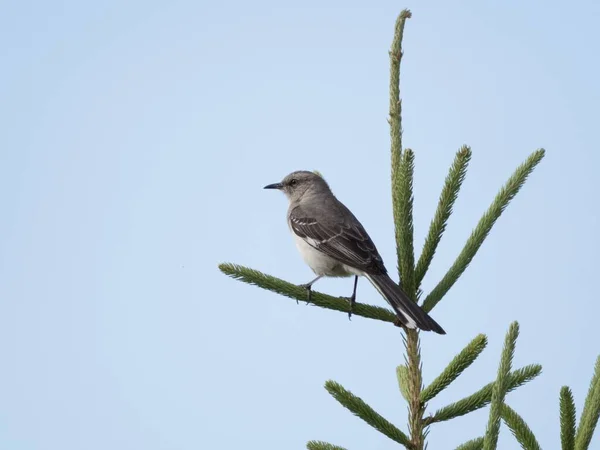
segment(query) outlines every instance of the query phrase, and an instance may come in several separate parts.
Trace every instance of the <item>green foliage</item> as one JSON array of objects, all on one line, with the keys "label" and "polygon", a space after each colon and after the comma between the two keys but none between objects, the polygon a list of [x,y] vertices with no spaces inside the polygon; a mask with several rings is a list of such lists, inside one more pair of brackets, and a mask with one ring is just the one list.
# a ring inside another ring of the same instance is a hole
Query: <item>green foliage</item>
[{"label": "green foliage", "polygon": [[[412,230],[412,201],[410,218],[405,217],[406,209],[406,187],[407,179],[402,176],[408,168],[403,166],[402,155],[402,121],[400,91],[400,65],[403,54],[402,47],[402,41],[406,19],[411,17],[410,10],[402,10],[396,21],[394,37],[389,54],[390,58],[390,94],[389,117],[391,144],[391,161],[392,201],[394,222],[396,226],[396,244],[398,259],[398,267],[402,268],[402,251],[405,237],[402,232],[404,221],[408,220]],[[411,234],[411,247],[412,245],[412,232]]]},{"label": "green foliage", "polygon": [[485,335],[480,334],[467,345],[450,363],[444,370],[428,387],[421,392],[421,401],[425,403],[432,399],[440,392],[453,382],[464,370],[470,366],[485,348],[487,344],[487,339]]},{"label": "green foliage", "polygon": [[456,448],[456,450],[479,450],[483,449],[483,444],[484,440],[483,436],[475,439],[468,441],[465,443]]},{"label": "green foliage", "polygon": [[396,369],[396,373],[399,387],[401,394],[405,400],[409,401],[409,374],[408,369],[406,365],[399,365]]},{"label": "green foliage", "polygon": [[[490,403],[495,382],[488,384],[473,394],[438,410],[434,414],[426,419],[428,423],[433,423],[445,421],[464,415],[484,407]],[[507,384],[508,388],[506,392],[509,392],[521,386],[537,377],[542,372],[542,366],[533,364],[516,370],[507,376]]]},{"label": "green foliage", "polygon": [[423,417],[425,410],[425,405],[420,399],[422,387],[422,368],[419,336],[417,330],[406,330],[406,337],[404,340],[407,358],[408,378],[408,387],[409,427],[414,447],[419,450],[424,446],[426,431]]},{"label": "green foliage", "polygon": [[576,420],[576,410],[572,393],[570,389],[566,386],[562,386],[560,393],[560,424],[561,446],[562,450],[574,450],[575,446]]},{"label": "green foliage", "polygon": [[407,447],[410,447],[410,440],[404,433],[380,415],[361,399],[342,387],[339,383],[330,380],[325,383],[326,390],[340,403],[354,414],[362,419],[374,428],[391,439]]},{"label": "green foliage", "polygon": [[[231,277],[249,284],[254,285],[296,300],[307,301],[307,292],[305,288],[290,283],[280,279],[243,266],[229,263],[222,263],[218,266],[222,272]],[[384,308],[360,303],[356,303],[353,310],[353,315],[393,323],[396,319],[395,314],[389,310]],[[311,297],[311,303],[319,307],[347,313],[348,311],[348,303],[345,298],[335,297],[320,293],[313,290]]]},{"label": "green foliage", "polygon": [[398,209],[396,217],[397,220],[395,229],[396,233],[397,253],[400,278],[403,289],[409,296],[416,300],[415,295],[416,291],[414,275],[414,255],[413,232],[413,185],[414,163],[414,153],[408,148],[402,155],[398,173],[394,173],[393,177],[398,179],[396,189],[400,189],[395,198],[394,210]]},{"label": "green foliage", "polygon": [[488,235],[497,220],[513,198],[514,198],[527,179],[527,178],[544,156],[545,152],[543,149],[539,149],[530,155],[524,163],[520,165],[497,195],[490,207],[483,216],[467,241],[463,249],[451,267],[442,279],[426,298],[423,304],[424,311],[430,312],[454,284],[466,269]]},{"label": "green foliage", "polygon": [[502,419],[509,428],[514,436],[521,445],[524,450],[541,450],[536,438],[531,430],[518,413],[517,413],[507,405],[503,403],[501,414]]},{"label": "green foliage", "polygon": [[316,441],[312,440],[314,441],[309,441],[307,444],[307,449],[310,450],[346,450],[345,448],[330,444],[326,442],[320,441]]},{"label": "green foliage", "polygon": [[[406,19],[412,16],[409,10],[404,9],[399,15],[396,21],[393,42],[389,53],[390,59],[390,84],[389,88],[390,92],[389,118],[390,128],[392,159],[392,171],[399,166],[400,159],[402,148],[402,120],[400,90],[400,65],[403,54],[402,47],[402,43]],[[394,192],[396,190],[394,185]]]},{"label": "green foliage", "polygon": [[595,369],[581,415],[575,439],[575,450],[587,450],[590,444],[592,436],[600,416],[600,356],[596,359]]},{"label": "green foliage", "polygon": [[453,163],[445,180],[445,183],[440,196],[436,212],[430,226],[421,255],[415,269],[415,285],[419,287],[429,267],[445,229],[462,184],[466,175],[467,168],[471,157],[471,149],[467,146],[463,146],[457,153]]},{"label": "green foliage", "polygon": [[500,428],[500,422],[504,399],[509,387],[510,378],[509,380],[516,342],[519,332],[519,327],[517,322],[513,322],[510,327],[507,333],[499,367],[496,381],[492,390],[491,404],[488,424],[484,440],[484,450],[495,450],[497,446],[497,442]]}]

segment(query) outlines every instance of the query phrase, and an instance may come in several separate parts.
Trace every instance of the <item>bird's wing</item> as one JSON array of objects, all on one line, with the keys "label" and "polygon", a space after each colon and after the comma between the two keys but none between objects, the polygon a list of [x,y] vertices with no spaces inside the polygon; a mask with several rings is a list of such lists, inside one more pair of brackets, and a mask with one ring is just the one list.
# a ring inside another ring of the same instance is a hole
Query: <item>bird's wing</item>
[{"label": "bird's wing", "polygon": [[292,231],[307,242],[312,247],[337,260],[346,265],[371,274],[387,273],[382,260],[373,242],[365,230],[352,213],[340,204],[350,215],[343,215],[347,220],[331,220],[331,216],[326,220],[319,220],[319,211],[310,211],[300,206],[291,210],[289,214],[289,224]]}]

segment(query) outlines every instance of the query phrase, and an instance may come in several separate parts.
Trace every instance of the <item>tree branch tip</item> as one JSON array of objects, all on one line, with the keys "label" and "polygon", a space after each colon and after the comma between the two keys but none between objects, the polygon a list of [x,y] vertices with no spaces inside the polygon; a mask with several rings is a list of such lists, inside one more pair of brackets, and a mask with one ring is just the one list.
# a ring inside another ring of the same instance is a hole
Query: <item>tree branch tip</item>
[{"label": "tree branch tip", "polygon": [[545,156],[546,151],[544,148],[540,148],[536,150],[529,156],[529,159],[531,159],[535,160],[535,164],[539,163]]},{"label": "tree branch tip", "polygon": [[461,146],[457,153],[459,156],[464,157],[469,157],[472,155],[472,151],[471,147],[465,144]]},{"label": "tree branch tip", "polygon": [[224,263],[217,264],[220,271],[228,275],[235,270],[235,264],[222,262]]},{"label": "tree branch tip", "polygon": [[306,448],[309,450],[346,450],[342,447],[338,446],[322,441],[312,440],[307,442]]},{"label": "tree branch tip", "polygon": [[407,19],[412,18],[412,13],[409,9],[405,9],[401,11],[399,17],[403,19]]},{"label": "tree branch tip", "polygon": [[341,388],[341,385],[337,382],[333,380],[330,379],[325,381],[324,386],[326,389],[330,388],[334,388],[340,386]]},{"label": "tree branch tip", "polygon": [[239,280],[242,271],[256,272],[255,270],[238,264],[225,262],[218,264],[218,268],[222,273],[226,275],[234,278]]},{"label": "tree branch tip", "polygon": [[488,342],[488,340],[487,335],[481,333],[477,335],[473,340],[481,340],[486,346]]}]

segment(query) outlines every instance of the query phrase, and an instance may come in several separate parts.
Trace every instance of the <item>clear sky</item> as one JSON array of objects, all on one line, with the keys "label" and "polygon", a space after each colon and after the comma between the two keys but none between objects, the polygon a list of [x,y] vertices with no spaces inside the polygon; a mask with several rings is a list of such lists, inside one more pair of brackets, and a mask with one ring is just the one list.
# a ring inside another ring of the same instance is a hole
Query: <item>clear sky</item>
[{"label": "clear sky", "polygon": [[[353,449],[393,449],[393,443],[339,406],[322,387],[327,378],[337,380],[406,431],[406,407],[397,390],[394,367],[404,360],[399,330],[369,320],[310,307],[225,277],[216,267],[222,261],[237,262],[300,284],[312,278],[297,254],[285,222],[286,202],[282,194],[261,189],[295,169],[320,169],[337,195],[363,222],[393,272],[395,255],[390,200],[388,106],[388,52],[397,13],[407,6],[414,13],[406,28],[403,68],[404,143],[416,151],[415,246],[419,252],[448,167],[461,144],[472,145],[474,156],[453,216],[423,287],[427,293],[445,273],[494,195],[516,167],[537,147],[547,148],[547,156],[503,216],[466,273],[432,313],[449,334],[423,334],[424,378],[428,382],[478,333],[488,334],[489,346],[470,370],[429,404],[431,411],[469,394],[494,378],[505,332],[513,319],[522,324],[514,366],[538,362],[545,368],[541,377],[508,397],[508,402],[528,421],[545,448],[558,448],[558,391],[566,383],[573,388],[579,415],[600,347],[598,278],[600,163],[597,144],[600,65],[600,2],[412,2],[305,1],[289,7],[280,2],[127,1],[64,2],[21,1],[0,3],[0,205],[0,447],[16,450],[302,448],[309,439],[321,439]],[[488,409],[432,428],[429,449],[449,449],[484,432]],[[351,280],[320,281],[317,290],[348,296]],[[359,301],[385,305],[364,279],[359,284]],[[516,442],[503,430],[499,448],[516,448]],[[600,432],[590,448],[600,449]]]}]

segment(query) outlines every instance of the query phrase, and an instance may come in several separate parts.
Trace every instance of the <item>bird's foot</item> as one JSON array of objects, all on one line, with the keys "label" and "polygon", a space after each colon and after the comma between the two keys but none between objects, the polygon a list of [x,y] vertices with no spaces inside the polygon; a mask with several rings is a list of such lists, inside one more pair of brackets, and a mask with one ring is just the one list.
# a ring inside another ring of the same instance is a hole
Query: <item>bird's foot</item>
[{"label": "bird's foot", "polygon": [[[306,305],[310,304],[312,300],[312,284],[308,283],[310,284],[303,284],[298,286],[307,290],[307,298]],[[298,299],[297,302],[298,304]]]},{"label": "bird's foot", "polygon": [[356,302],[356,296],[354,295],[345,299],[349,302],[349,306],[348,317],[350,321],[351,319],[351,317],[354,311],[354,306]]}]

